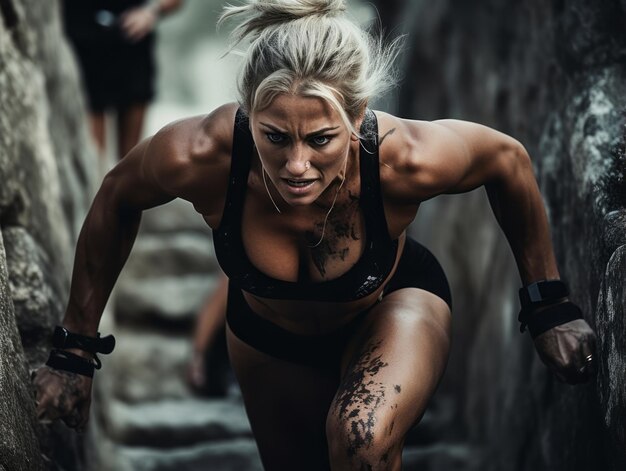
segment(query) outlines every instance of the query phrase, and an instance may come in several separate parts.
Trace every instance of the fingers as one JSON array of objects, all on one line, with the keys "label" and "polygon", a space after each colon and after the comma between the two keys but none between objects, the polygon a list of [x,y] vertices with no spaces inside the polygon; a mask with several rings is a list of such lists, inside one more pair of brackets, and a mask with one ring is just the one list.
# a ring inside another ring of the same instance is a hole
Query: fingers
[{"label": "fingers", "polygon": [[82,378],[75,375],[43,367],[36,371],[32,376],[35,393],[36,416],[41,424],[49,424],[60,418],[70,427],[74,428],[85,425],[87,421],[90,401],[90,388],[87,388],[87,395],[83,386],[90,386]]},{"label": "fingers", "polygon": [[78,433],[85,433],[86,429],[89,418],[90,400],[86,400],[79,406],[79,410],[81,418],[77,425],[76,429]]},{"label": "fingers", "polygon": [[194,356],[188,366],[187,373],[187,380],[191,387],[197,390],[201,390],[205,385],[206,381],[205,372],[205,366],[203,358]]},{"label": "fingers", "polygon": [[578,319],[552,328],[536,337],[534,341],[540,357],[559,381],[569,384],[578,384],[587,382],[595,375],[597,361],[595,354],[595,347],[596,339],[595,335],[587,323],[583,319]]},{"label": "fingers", "polygon": [[123,14],[121,20],[121,26],[127,38],[134,42],[138,41],[148,34],[154,27],[156,19],[153,11],[148,8],[137,8]]},{"label": "fingers", "polygon": [[36,406],[36,411],[37,417],[40,423],[45,424],[51,423],[55,420],[62,416],[65,411],[60,410],[54,403],[54,399],[48,395],[44,394],[41,398],[37,398],[35,402]]},{"label": "fingers", "polygon": [[587,382],[597,373],[597,359],[595,353],[595,338],[593,340],[583,343],[580,350],[580,356],[579,360],[580,366],[578,370],[581,378],[581,382]]},{"label": "fingers", "polygon": [[575,384],[580,384],[589,382],[596,373],[597,369],[597,360],[595,352],[595,339],[590,337],[581,342],[580,346],[573,355],[574,358],[566,369],[565,375],[563,375],[566,383],[574,385]]},{"label": "fingers", "polygon": [[83,420],[80,412],[77,408],[75,408],[67,414],[60,418],[68,427],[73,428],[79,427],[77,426],[83,422]]}]

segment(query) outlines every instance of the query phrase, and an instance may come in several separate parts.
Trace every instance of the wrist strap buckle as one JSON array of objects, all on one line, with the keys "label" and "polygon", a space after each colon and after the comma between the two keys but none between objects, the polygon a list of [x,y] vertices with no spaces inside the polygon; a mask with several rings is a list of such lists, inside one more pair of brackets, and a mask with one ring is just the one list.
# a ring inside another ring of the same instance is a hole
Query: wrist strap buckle
[{"label": "wrist strap buckle", "polygon": [[112,352],[115,346],[115,339],[113,335],[109,335],[105,337],[100,337],[99,331],[96,338],[73,333],[61,326],[56,326],[53,334],[52,343],[55,348],[62,349],[76,348],[94,354],[99,353],[108,354]]}]

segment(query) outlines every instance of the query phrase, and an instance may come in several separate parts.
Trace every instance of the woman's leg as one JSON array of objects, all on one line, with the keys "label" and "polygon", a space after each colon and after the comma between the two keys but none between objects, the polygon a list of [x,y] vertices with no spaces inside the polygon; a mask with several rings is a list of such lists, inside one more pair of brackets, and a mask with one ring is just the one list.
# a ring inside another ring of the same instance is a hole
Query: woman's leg
[{"label": "woman's leg", "polygon": [[333,372],[289,362],[272,357],[253,348],[235,336],[227,326],[227,337],[230,359],[241,389],[246,409],[265,469],[269,471],[296,470],[329,470],[328,451],[325,434],[325,425],[329,407],[337,390],[339,375],[338,367]]},{"label": "woman's leg", "polygon": [[118,158],[121,159],[139,142],[141,136],[147,104],[143,103],[131,104],[119,107],[117,111],[118,151]]},{"label": "woman's leg", "polygon": [[91,133],[95,143],[100,156],[105,156],[106,136],[106,127],[105,129],[106,116],[104,111],[89,111],[89,118]]},{"label": "woman's leg", "polygon": [[344,365],[341,382],[329,411],[326,428],[332,470],[401,470],[401,452],[406,433],[421,417],[444,372],[449,352],[450,336],[450,308],[440,297],[419,288],[403,288],[389,294],[369,312],[358,333],[352,338],[344,355]]}]

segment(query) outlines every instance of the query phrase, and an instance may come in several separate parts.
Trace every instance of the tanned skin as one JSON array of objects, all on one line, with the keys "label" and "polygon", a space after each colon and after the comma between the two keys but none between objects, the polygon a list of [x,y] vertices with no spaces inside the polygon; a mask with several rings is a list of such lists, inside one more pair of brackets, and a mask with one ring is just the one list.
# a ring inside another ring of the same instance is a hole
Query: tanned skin
[{"label": "tanned skin", "polygon": [[[226,329],[230,355],[264,465],[268,469],[400,469],[404,435],[419,420],[445,369],[450,345],[450,312],[447,304],[435,294],[416,288],[400,289],[378,300],[382,287],[364,298],[346,303],[310,302],[262,298],[243,292],[249,306],[260,316],[296,334],[323,334],[337,329],[368,308],[367,314],[336,361],[340,372],[339,378],[317,369],[273,358],[245,344]],[[318,282],[339,277],[359,259],[365,238],[363,216],[360,212],[359,142],[330,105],[321,99],[279,94],[267,109],[251,114],[250,124],[255,144],[242,219],[243,242],[251,262],[263,272],[278,279]],[[451,120],[428,122],[406,120],[376,111],[379,123],[381,184],[389,232],[403,247],[406,229],[415,216],[421,202],[444,193],[463,193],[485,185],[495,214],[512,248],[523,284],[538,280],[559,278],[545,212],[527,152],[519,142],[492,129],[473,123]],[[74,332],[95,336],[104,305],[133,244],[142,211],[179,197],[191,202],[212,229],[220,226],[229,174],[236,104],[227,104],[207,116],[191,118],[171,124],[133,149],[105,178],[85,222],[78,242],[70,298],[63,325]],[[587,381],[589,372],[578,370],[594,348],[595,336],[583,319],[553,328],[534,340],[541,358],[560,379],[572,383]],[[71,426],[85,426],[92,381],[78,381],[44,367],[37,372],[39,418],[61,417]],[[288,180],[311,181],[306,191],[296,192]],[[70,400],[58,401],[59,390],[71,391]],[[323,222],[336,196],[336,202],[323,232]],[[266,171],[264,183],[261,162]]]}]

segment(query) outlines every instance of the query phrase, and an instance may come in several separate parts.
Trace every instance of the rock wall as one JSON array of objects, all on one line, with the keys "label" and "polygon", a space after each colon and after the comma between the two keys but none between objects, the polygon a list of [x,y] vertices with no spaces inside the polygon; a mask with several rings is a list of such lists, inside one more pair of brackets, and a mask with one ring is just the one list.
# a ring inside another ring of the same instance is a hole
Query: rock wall
[{"label": "rock wall", "polygon": [[54,325],[61,320],[69,285],[71,258],[78,228],[86,211],[94,180],[90,169],[96,157],[88,141],[84,109],[76,68],[70,52],[61,36],[57,1],[1,0],[0,8],[0,325],[0,468],[10,470],[34,470],[59,466],[70,470],[80,466],[80,439],[62,425],[40,426],[35,417],[29,371],[44,363],[50,348],[49,337]]},{"label": "rock wall", "polygon": [[[510,251],[492,216],[483,190],[460,196],[440,197],[422,206],[413,232],[437,254],[450,276],[455,304],[453,349],[447,374],[433,403],[445,400],[453,410],[447,427],[442,427],[440,441],[467,444],[466,464],[456,469],[505,470],[623,470],[626,465],[625,423],[626,409],[624,348],[626,341],[623,316],[625,271],[626,209],[624,116],[626,40],[625,32],[626,6],[618,1],[529,2],[444,0],[435,3],[417,0],[406,4],[401,25],[410,33],[404,65],[405,79],[395,110],[402,116],[417,119],[457,118],[480,122],[510,134],[523,142],[531,155],[550,218],[561,275],[569,282],[574,299],[598,334],[599,375],[590,384],[573,387],[561,384],[548,374],[535,352],[528,334],[519,335],[516,315],[519,308],[516,291],[520,283]],[[437,467],[432,460],[428,469],[452,469]]]}]

